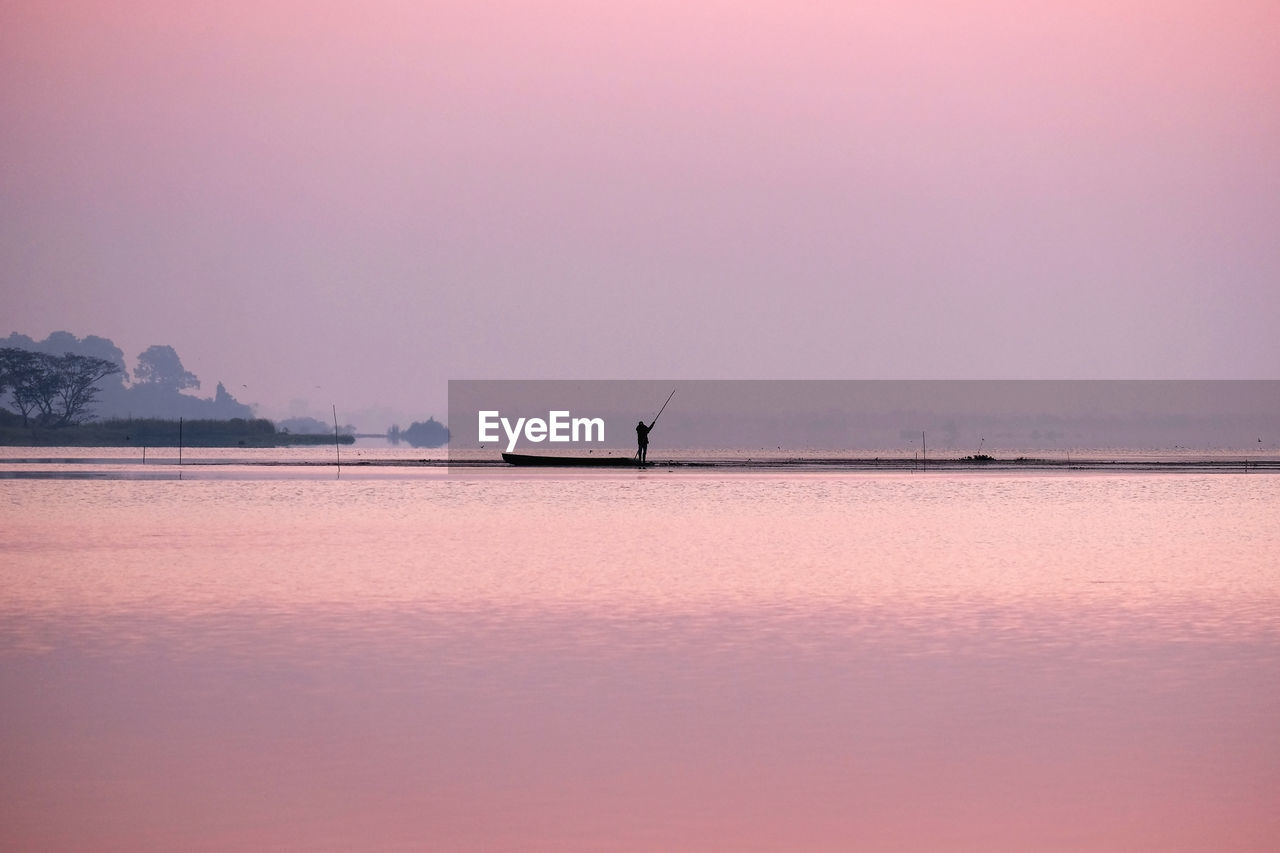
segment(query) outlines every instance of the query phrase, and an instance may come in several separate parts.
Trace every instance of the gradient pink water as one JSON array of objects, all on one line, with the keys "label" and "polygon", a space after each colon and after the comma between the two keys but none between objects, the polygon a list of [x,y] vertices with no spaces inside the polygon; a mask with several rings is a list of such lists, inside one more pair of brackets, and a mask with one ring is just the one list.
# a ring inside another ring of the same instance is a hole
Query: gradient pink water
[{"label": "gradient pink water", "polygon": [[1280,794],[1280,480],[1266,475],[506,475],[479,473],[472,479],[117,481],[4,481],[0,620],[0,846],[16,849],[1026,850],[1269,850],[1280,832],[1273,806]]}]

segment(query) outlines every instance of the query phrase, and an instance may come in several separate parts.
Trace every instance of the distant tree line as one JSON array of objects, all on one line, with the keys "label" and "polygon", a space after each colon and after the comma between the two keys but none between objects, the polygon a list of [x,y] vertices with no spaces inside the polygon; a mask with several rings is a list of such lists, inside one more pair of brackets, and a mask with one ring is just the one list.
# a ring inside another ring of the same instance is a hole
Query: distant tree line
[{"label": "distant tree line", "polygon": [[91,335],[81,338],[62,330],[39,342],[18,333],[0,339],[0,348],[6,353],[0,367],[0,406],[7,406],[25,426],[55,428],[85,423],[97,417],[145,417],[207,419],[253,418],[252,408],[236,400],[219,381],[213,398],[201,398],[182,392],[201,387],[197,376],[185,368],[172,345],[152,345],[139,354],[131,379],[121,350],[108,339]]},{"label": "distant tree line", "polygon": [[[299,435],[327,435],[331,436],[335,434],[335,425],[331,422],[327,422],[308,416],[297,416],[277,421],[276,426],[278,430],[284,433]],[[353,424],[347,424],[337,428],[339,434],[353,434],[357,431]]]},{"label": "distant tree line", "polygon": [[107,419],[56,429],[15,429],[7,427],[0,416],[0,444],[17,444],[35,446],[105,446],[150,448],[163,447],[277,447],[281,446],[350,444],[354,442],[353,435],[300,435],[279,431],[269,419],[163,419],[159,418]]},{"label": "distant tree line", "polygon": [[31,425],[33,418],[38,426],[57,427],[83,423],[94,416],[91,407],[99,393],[98,383],[104,378],[121,372],[121,368],[107,359],[68,353],[59,356],[4,346],[0,351],[0,398],[7,394],[24,427]]},{"label": "distant tree line", "polygon": [[[224,420],[254,424],[253,408],[238,401],[220,381],[212,398],[185,393],[202,385],[197,375],[186,369],[172,345],[153,345],[139,353],[132,373],[127,369],[123,351],[107,338],[91,335],[80,338],[66,331],[54,332],[41,342],[16,332],[0,340],[0,428],[7,431],[4,442],[44,442],[46,437],[16,434],[17,430],[61,430],[73,426],[81,428],[83,442],[106,441],[112,435],[128,441],[146,440],[142,422],[154,420],[162,433],[181,417],[188,422]],[[393,444],[404,441],[415,447],[439,447],[448,443],[450,433],[445,425],[430,417],[426,422],[413,422],[406,430],[392,425],[386,436]],[[275,428],[277,436],[292,436],[290,443],[305,443],[302,436],[334,437],[334,425],[311,417],[295,417],[281,421]],[[110,429],[88,430],[90,422],[114,420],[134,425],[131,435],[128,427],[113,423]],[[349,424],[338,428],[339,435],[354,435],[355,427]]]},{"label": "distant tree line", "polygon": [[388,430],[387,437],[394,445],[404,440],[414,447],[431,448],[439,447],[448,443],[449,437],[449,429],[432,417],[425,422],[413,422],[406,430],[401,430],[398,425],[394,425]]}]

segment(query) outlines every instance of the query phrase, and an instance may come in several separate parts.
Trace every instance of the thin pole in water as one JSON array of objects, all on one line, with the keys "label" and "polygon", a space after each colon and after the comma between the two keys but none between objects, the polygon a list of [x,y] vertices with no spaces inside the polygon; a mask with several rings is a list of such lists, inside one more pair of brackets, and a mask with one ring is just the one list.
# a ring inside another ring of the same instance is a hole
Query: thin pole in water
[{"label": "thin pole in water", "polygon": [[180,416],[179,423],[179,458],[178,463],[180,467],[182,464],[183,442],[183,420]]},{"label": "thin pole in water", "polygon": [[336,404],[332,404],[333,406],[334,431],[335,437],[335,452],[337,460],[337,478],[340,479],[340,468],[341,464],[340,457],[340,448],[338,430],[338,426],[336,414]]},{"label": "thin pole in water", "polygon": [[925,440],[925,432],[922,430],[922,470],[927,471],[927,446]]}]

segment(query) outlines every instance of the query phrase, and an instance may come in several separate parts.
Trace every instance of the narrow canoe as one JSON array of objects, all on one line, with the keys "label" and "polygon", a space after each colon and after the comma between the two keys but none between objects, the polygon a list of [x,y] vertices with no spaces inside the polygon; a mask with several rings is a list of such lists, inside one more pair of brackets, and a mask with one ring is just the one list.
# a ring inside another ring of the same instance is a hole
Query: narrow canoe
[{"label": "narrow canoe", "polygon": [[601,456],[551,456],[509,453],[503,452],[502,457],[505,462],[519,466],[567,467],[640,467],[641,463],[633,457]]}]

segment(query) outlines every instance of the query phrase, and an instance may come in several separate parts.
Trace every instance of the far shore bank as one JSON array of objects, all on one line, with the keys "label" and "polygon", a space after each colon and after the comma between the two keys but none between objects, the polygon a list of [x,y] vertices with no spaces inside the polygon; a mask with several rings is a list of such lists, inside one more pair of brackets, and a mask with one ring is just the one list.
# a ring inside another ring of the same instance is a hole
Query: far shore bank
[{"label": "far shore bank", "polygon": [[[1134,458],[1098,456],[1063,459],[1025,457],[977,461],[963,458],[930,459],[927,465],[916,459],[899,457],[753,458],[677,458],[652,461],[644,465],[595,468],[546,466],[533,468],[513,466],[500,459],[476,458],[465,459],[406,457],[342,458],[338,464],[345,469],[440,469],[448,471],[505,472],[525,476],[565,475],[584,476],[630,476],[665,472],[750,473],[979,473],[1002,474],[1048,472],[1280,473],[1280,460],[1274,457],[1252,458]],[[84,470],[104,465],[112,469],[142,467],[154,468],[177,464],[185,468],[307,469],[332,467],[336,462],[327,459],[255,458],[179,458],[71,457],[33,456],[0,459],[0,465],[11,469],[0,477],[22,476],[22,468],[55,465]],[[53,472],[43,471],[41,476],[51,476]],[[333,445],[331,436],[323,444]]]},{"label": "far shore bank", "polygon": [[278,430],[269,419],[191,420],[142,418],[108,420],[54,427],[7,423],[0,426],[0,446],[19,447],[80,447],[123,448],[136,447],[157,448],[176,447],[233,448],[261,448],[353,444],[356,438],[349,434],[304,434]]}]

